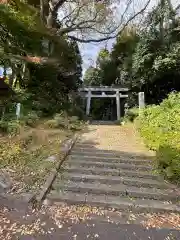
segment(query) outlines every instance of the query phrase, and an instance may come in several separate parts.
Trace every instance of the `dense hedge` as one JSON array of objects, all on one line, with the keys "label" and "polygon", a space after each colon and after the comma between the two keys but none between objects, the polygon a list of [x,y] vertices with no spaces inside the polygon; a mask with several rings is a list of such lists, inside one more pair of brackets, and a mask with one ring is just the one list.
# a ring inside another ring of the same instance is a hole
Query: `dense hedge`
[{"label": "dense hedge", "polygon": [[138,126],[141,134],[147,146],[151,149],[157,151],[157,166],[160,171],[167,177],[174,180],[180,180],[180,93],[171,93],[168,98],[164,100],[159,106],[153,105],[146,108],[142,111],[137,119]]}]

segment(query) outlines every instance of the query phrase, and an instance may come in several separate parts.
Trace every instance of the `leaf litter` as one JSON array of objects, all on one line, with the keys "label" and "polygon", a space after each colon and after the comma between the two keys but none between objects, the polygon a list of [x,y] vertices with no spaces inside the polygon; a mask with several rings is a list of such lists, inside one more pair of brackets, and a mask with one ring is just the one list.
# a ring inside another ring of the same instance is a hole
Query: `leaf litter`
[{"label": "leaf litter", "polygon": [[[56,225],[58,229],[62,229],[69,224],[76,224],[81,222],[85,222],[89,220],[92,220],[94,216],[102,217],[104,219],[106,218],[107,222],[115,223],[122,224],[121,220],[124,214],[127,216],[126,223],[131,223],[135,221],[140,219],[143,220],[138,222],[146,228],[160,228],[165,227],[172,228],[180,230],[180,215],[175,213],[163,214],[134,214],[131,212],[125,214],[121,212],[113,210],[111,211],[100,208],[88,206],[78,206],[72,205],[62,204],[60,205],[44,206],[39,210],[32,210],[22,218],[24,222],[22,224],[16,219],[11,220],[9,213],[11,210],[4,208],[0,210],[0,239],[8,240],[15,239],[16,236],[33,236],[38,234],[42,235],[53,234],[54,231],[56,231],[55,227]],[[47,227],[48,222],[42,218],[42,216],[46,216],[46,219],[50,219],[54,226],[48,226]],[[27,220],[32,217],[30,216],[35,216],[35,220],[31,221],[30,224]],[[99,233],[94,234],[94,238],[99,239]],[[95,226],[91,224],[86,225],[90,227]],[[71,231],[71,227],[69,227],[67,232]],[[76,233],[73,239],[77,238]],[[114,218],[116,215],[116,219]]]}]

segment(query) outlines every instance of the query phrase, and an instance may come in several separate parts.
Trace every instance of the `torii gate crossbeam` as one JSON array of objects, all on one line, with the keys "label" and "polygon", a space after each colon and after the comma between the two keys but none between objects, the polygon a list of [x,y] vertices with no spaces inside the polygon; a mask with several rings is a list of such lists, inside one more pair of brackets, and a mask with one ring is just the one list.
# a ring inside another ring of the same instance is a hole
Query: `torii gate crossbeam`
[{"label": "torii gate crossbeam", "polygon": [[[120,88],[114,87],[105,86],[101,87],[84,87],[79,89],[80,94],[86,98],[87,98],[86,109],[86,115],[88,116],[90,115],[91,99],[94,98],[116,98],[117,117],[117,120],[120,120],[121,116],[120,111],[120,99],[122,98],[126,98],[129,96],[126,94],[122,94],[122,92],[124,93],[128,92],[128,88]],[[96,93],[98,92],[101,92],[101,94]]]}]

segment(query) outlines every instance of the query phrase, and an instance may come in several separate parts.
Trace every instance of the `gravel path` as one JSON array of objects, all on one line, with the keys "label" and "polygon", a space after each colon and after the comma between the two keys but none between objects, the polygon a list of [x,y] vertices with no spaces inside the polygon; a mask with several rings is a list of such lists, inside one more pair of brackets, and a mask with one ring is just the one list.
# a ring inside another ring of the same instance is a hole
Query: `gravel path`
[{"label": "gravel path", "polygon": [[81,140],[83,142],[91,142],[95,148],[102,150],[118,151],[130,154],[142,154],[148,156],[153,156],[153,153],[147,150],[142,142],[138,133],[133,125],[129,124],[124,126],[114,125],[89,125],[87,130],[83,135],[82,133]]}]

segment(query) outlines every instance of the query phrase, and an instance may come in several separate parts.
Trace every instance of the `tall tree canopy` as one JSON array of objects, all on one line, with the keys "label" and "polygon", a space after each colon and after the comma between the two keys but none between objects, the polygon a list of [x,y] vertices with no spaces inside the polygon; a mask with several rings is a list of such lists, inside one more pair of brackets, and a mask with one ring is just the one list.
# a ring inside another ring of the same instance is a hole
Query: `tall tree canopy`
[{"label": "tall tree canopy", "polygon": [[[22,88],[33,96],[33,102],[44,111],[58,111],[64,103],[68,101],[68,96],[72,91],[76,90],[81,83],[82,61],[78,46],[78,43],[96,42],[116,38],[116,43],[110,53],[105,48],[100,51],[95,68],[90,68],[89,73],[84,75],[88,78],[87,83],[108,85],[117,84],[125,85],[129,86],[133,89],[147,89],[146,84],[151,78],[151,83],[156,80],[164,77],[162,68],[167,66],[172,69],[178,66],[178,59],[173,51],[178,51],[178,20],[176,16],[176,9],[173,9],[169,0],[161,0],[159,5],[153,10],[141,27],[139,25],[142,15],[149,5],[150,0],[140,1],[128,0],[123,2],[119,0],[98,1],[84,0],[77,0],[73,1],[65,0],[3,0],[0,5],[0,63],[5,69],[10,66],[12,73],[8,80],[10,85],[14,88]],[[153,49],[154,44],[161,47],[158,52]],[[154,74],[150,79],[150,73],[151,73],[152,69]],[[132,21],[136,22],[136,28],[133,23],[129,26]],[[170,58],[172,61],[166,61]],[[141,47],[144,51],[140,51]]]},{"label": "tall tree canopy", "polygon": [[180,84],[179,80],[180,76],[180,60],[179,56],[180,46],[180,20],[178,12],[180,5],[175,8],[170,0],[160,0],[158,3],[146,17],[141,24],[130,24],[118,35],[110,53],[108,57],[102,58],[107,52],[103,49],[101,50],[97,59],[97,67],[99,70],[98,83],[101,78],[100,84],[111,85],[115,84],[116,85],[128,87],[132,93],[130,105],[137,104],[137,93],[144,90],[147,104],[158,103],[167,96],[168,93],[174,90],[180,91]]},{"label": "tall tree canopy", "polygon": [[76,90],[81,83],[82,66],[82,60],[78,45],[75,40],[68,40],[64,37],[61,37],[54,33],[52,28],[48,28],[44,23],[40,17],[40,5],[32,2],[26,3],[19,0],[16,0],[1,4],[0,5],[0,64],[5,69],[9,67],[12,69],[12,75],[7,79],[11,87],[16,88],[20,88],[30,94],[33,107],[43,111],[52,113],[61,109],[64,102],[68,100],[67,96],[72,90]]}]

